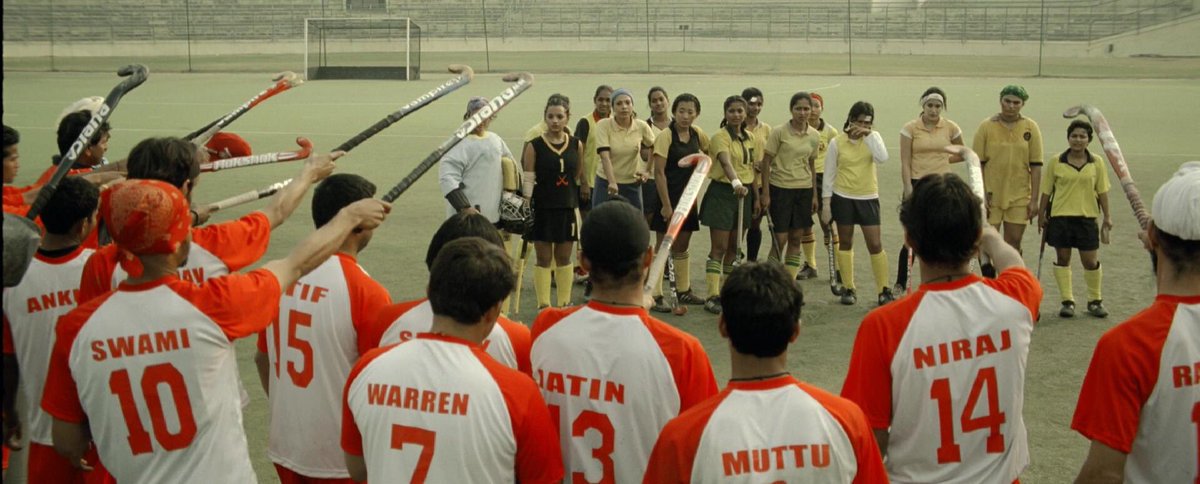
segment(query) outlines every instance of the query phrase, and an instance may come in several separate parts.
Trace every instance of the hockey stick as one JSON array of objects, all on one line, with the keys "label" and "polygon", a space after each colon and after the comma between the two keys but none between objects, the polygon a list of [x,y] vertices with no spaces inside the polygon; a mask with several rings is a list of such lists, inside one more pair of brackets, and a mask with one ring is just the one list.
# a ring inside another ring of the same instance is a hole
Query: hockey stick
[{"label": "hockey stick", "polygon": [[830,232],[830,236],[829,241],[826,245],[828,259],[829,275],[829,281],[831,293],[835,296],[841,296],[845,290],[840,281],[840,270],[837,266],[837,262],[835,253],[837,242],[837,228],[834,222],[831,220],[828,225]]},{"label": "hockey stick", "polygon": [[[1037,276],[1038,280],[1040,281],[1041,272],[1043,263],[1045,250],[1047,243],[1048,227],[1041,229],[1041,237],[1039,249]],[[1051,213],[1054,196],[1053,189],[1045,208],[1047,216]]]},{"label": "hockey stick", "polygon": [[514,316],[519,315],[520,307],[521,294],[523,287],[523,276],[527,260],[528,252],[530,243],[522,237],[520,241],[521,245],[520,257],[517,265],[516,272],[517,276],[515,293],[513,297],[513,312]]},{"label": "hockey stick", "polygon": [[93,138],[100,135],[100,128],[112,114],[122,97],[145,82],[149,73],[145,66],[138,64],[131,64],[118,69],[118,75],[125,78],[113,88],[77,138],[68,149],[51,178],[43,186],[23,218],[5,214],[3,275],[5,288],[17,285],[23,277],[36,250],[40,240],[41,231],[33,222],[52,197],[58,185],[75,164],[83,150],[91,145]]},{"label": "hockey stick", "polygon": [[783,256],[779,249],[773,222],[769,212],[765,214],[768,224],[768,231],[770,232],[771,242],[771,257],[782,264],[784,263]]},{"label": "hockey stick", "polygon": [[[972,191],[980,200],[980,207],[984,225],[987,225],[987,208],[981,163],[979,158],[973,150],[967,147],[958,145],[949,145],[944,148],[946,152],[958,155],[962,157],[967,168],[968,183]],[[979,257],[981,270],[984,274],[995,273],[994,267],[991,266],[990,258],[981,252]]]},{"label": "hockey stick", "polygon": [[408,103],[334,149],[334,151],[344,151],[348,152],[375,135],[412,113],[426,106],[452,92],[470,83],[473,79],[474,73],[470,66],[455,64],[448,67],[449,72],[459,74]]},{"label": "hockey stick", "polygon": [[292,182],[291,177],[289,179],[275,183],[261,189],[249,191],[208,205],[207,210],[212,213],[246,203],[268,197],[274,194]]},{"label": "hockey stick", "polygon": [[905,282],[904,293],[907,294],[912,293],[913,269],[915,262],[915,254],[911,247],[906,246],[907,250],[906,265],[906,278]]},{"label": "hockey stick", "polygon": [[[744,226],[744,213],[745,199],[738,199],[735,193],[735,199],[738,207],[734,241],[732,249],[734,256],[733,265],[738,265],[741,260],[741,255],[740,250],[742,246],[742,234]],[[751,195],[747,194],[747,198]]]},{"label": "hockey stick", "polygon": [[694,169],[675,208],[664,235],[649,269],[649,273],[643,289],[644,296],[648,299],[653,291],[656,282],[662,278],[671,247],[691,209],[698,197],[700,189],[712,165],[712,160],[707,155],[696,153],[685,157],[679,161],[679,166],[684,167],[695,165]]},{"label": "hockey stick", "polygon": [[423,160],[403,179],[398,183],[383,197],[384,201],[390,203],[394,201],[402,194],[451,149],[477,128],[482,122],[504,108],[533,84],[534,78],[530,73],[521,72],[505,75],[503,80],[507,82],[516,82],[504,90],[501,94],[495,97],[485,106],[472,115],[459,126],[451,136],[440,145]]},{"label": "hockey stick", "polygon": [[312,144],[307,138],[299,137],[295,142],[302,148],[296,151],[269,153],[224,159],[203,163],[200,168],[201,172],[213,172],[233,168],[237,168],[286,161],[305,159],[310,156],[312,149]]},{"label": "hockey stick", "polygon": [[1143,202],[1130,173],[1121,149],[1107,120],[1097,107],[1086,104],[1082,104],[1068,109],[1063,113],[1063,118],[1072,118],[1083,114],[1089,118],[1096,131],[1107,158],[1121,184],[1127,199],[1142,230],[1147,230],[1151,221],[1151,217]]},{"label": "hockey stick", "polygon": [[227,114],[186,135],[184,139],[191,141],[198,146],[203,146],[219,131],[262,102],[275,95],[302,84],[303,80],[296,74],[290,71],[285,71],[275,75],[272,79],[274,83],[271,87],[259,93]]}]

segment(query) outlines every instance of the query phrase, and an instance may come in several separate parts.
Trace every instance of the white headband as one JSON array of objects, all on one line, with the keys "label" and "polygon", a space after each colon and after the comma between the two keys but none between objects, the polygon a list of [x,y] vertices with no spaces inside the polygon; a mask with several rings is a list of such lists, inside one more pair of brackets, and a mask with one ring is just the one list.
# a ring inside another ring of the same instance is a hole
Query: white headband
[{"label": "white headband", "polygon": [[928,101],[936,99],[941,102],[944,107],[945,103],[944,97],[939,94],[935,92],[936,93],[931,93],[922,98],[920,102],[920,106],[923,107]]}]

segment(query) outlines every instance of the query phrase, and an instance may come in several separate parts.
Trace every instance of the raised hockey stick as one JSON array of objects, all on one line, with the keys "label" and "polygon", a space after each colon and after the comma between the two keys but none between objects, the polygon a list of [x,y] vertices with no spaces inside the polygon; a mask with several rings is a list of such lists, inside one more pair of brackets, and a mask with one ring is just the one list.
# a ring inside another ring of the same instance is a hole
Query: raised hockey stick
[{"label": "raised hockey stick", "polygon": [[533,84],[534,78],[531,74],[524,72],[505,75],[503,80],[507,82],[516,82],[495,97],[485,106],[473,114],[459,126],[451,136],[440,145],[423,160],[403,179],[392,188],[382,199],[390,204],[402,194],[451,149],[477,128],[479,124],[505,107]]},{"label": "raised hockey stick", "polygon": [[312,151],[312,143],[306,138],[300,137],[295,140],[301,149],[290,152],[282,152],[268,153],[217,160],[201,164],[201,172],[213,172],[233,168],[238,168],[257,165],[305,159],[309,157]]},{"label": "raised hockey stick", "polygon": [[[972,191],[980,200],[981,215],[983,218],[983,224],[987,225],[987,209],[985,191],[981,163],[979,158],[973,150],[965,146],[955,145],[950,145],[944,148],[946,152],[958,155],[962,157],[967,168],[967,181]],[[980,269],[984,274],[995,273],[991,265],[990,258],[981,252],[980,255]]]},{"label": "raised hockey stick", "polygon": [[206,144],[213,135],[262,102],[275,95],[302,84],[303,80],[296,74],[290,71],[284,71],[273,77],[274,84],[269,88],[259,93],[229,113],[209,123],[184,137],[184,139],[188,140],[199,146]]},{"label": "raised hockey stick", "polygon": [[1082,104],[1068,109],[1063,113],[1063,118],[1072,118],[1083,114],[1089,118],[1096,131],[1107,159],[1112,167],[1120,182],[1127,199],[1142,230],[1147,230],[1151,221],[1151,217],[1143,202],[1130,173],[1121,149],[1107,120],[1097,107],[1086,104]]},{"label": "raised hockey stick", "polygon": [[526,265],[529,247],[530,243],[522,237],[520,240],[521,246],[520,256],[517,264],[516,273],[517,277],[516,282],[516,288],[513,297],[513,312],[514,316],[519,315],[520,307],[521,294],[523,287],[523,277]]},{"label": "raised hockey stick", "polygon": [[649,299],[656,282],[662,278],[671,247],[692,207],[695,203],[698,197],[700,189],[712,165],[712,160],[707,155],[697,153],[685,157],[678,162],[681,167],[695,166],[670,219],[662,241],[659,246],[649,269],[649,273],[643,288],[644,297]]},{"label": "raised hockey stick", "polygon": [[5,288],[17,285],[23,277],[37,249],[40,239],[41,231],[32,221],[37,217],[53,195],[58,185],[74,165],[83,150],[91,145],[93,138],[99,135],[101,127],[112,114],[122,97],[145,82],[149,74],[145,65],[131,64],[120,68],[117,73],[125,79],[112,88],[102,105],[93,113],[89,122],[69,148],[59,164],[57,169],[40,191],[24,217],[17,217],[6,213],[3,233],[4,245],[3,275]]},{"label": "raised hockey stick", "polygon": [[459,74],[406,104],[396,111],[388,115],[365,130],[335,148],[334,151],[344,151],[348,152],[375,135],[412,113],[440,99],[446,95],[470,83],[473,79],[474,73],[470,66],[455,64],[448,67],[449,72]]},{"label": "raised hockey stick", "polygon": [[207,205],[207,209],[211,213],[271,196],[292,182],[291,178],[283,181],[274,183],[261,189],[253,190]]}]

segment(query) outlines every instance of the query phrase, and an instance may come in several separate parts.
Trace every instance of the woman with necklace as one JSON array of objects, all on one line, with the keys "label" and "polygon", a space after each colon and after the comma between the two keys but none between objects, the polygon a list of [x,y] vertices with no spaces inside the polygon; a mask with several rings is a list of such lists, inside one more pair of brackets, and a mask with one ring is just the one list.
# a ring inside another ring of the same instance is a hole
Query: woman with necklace
[{"label": "woman with necklace", "polygon": [[595,191],[592,200],[593,208],[606,201],[612,196],[619,194],[640,210],[642,206],[641,185],[646,179],[644,163],[654,142],[654,136],[648,124],[635,117],[632,94],[628,89],[620,88],[612,93],[613,117],[599,121],[596,126],[596,149],[600,159],[600,168],[596,175]]},{"label": "woman with necklace", "polygon": [[572,271],[571,258],[578,235],[577,213],[579,185],[577,181],[582,173],[582,142],[566,132],[569,115],[569,98],[555,93],[549,99],[544,110],[545,133],[526,144],[522,158],[525,174],[523,178],[522,195],[530,199],[534,209],[534,224],[528,239],[534,243],[535,253],[534,281],[538,309],[550,306],[551,277],[557,282],[557,307],[570,305]]},{"label": "woman with necklace", "polygon": [[711,182],[701,204],[700,221],[710,228],[711,247],[705,269],[708,296],[704,308],[711,313],[718,315],[721,311],[719,295],[722,274],[731,272],[737,254],[729,249],[736,246],[739,235],[736,228],[740,204],[742,213],[751,217],[759,211],[757,204],[751,205],[750,191],[759,189],[760,183],[753,165],[758,156],[758,144],[753,133],[746,131],[745,122],[748,102],[738,94],[727,98],[723,105],[724,117],[720,125],[721,129],[712,137],[708,154],[719,164],[708,173]]},{"label": "woman with necklace", "polygon": [[[709,147],[709,137],[693,122],[700,114],[700,100],[690,93],[683,93],[676,97],[671,108],[674,118],[669,127],[656,137],[652,157],[657,199],[651,204],[659,208],[650,221],[649,228],[657,233],[656,247],[663,240],[670,219],[694,170],[694,166],[680,167],[678,162],[686,156],[707,151]],[[692,234],[700,228],[696,209],[693,205],[682,225],[670,249],[673,266],[675,270],[679,302],[693,305],[704,304],[704,299],[694,294],[691,288],[689,243]],[[655,303],[651,310],[658,312],[670,312],[671,308],[663,303],[661,297],[662,292],[661,281],[656,281]]]},{"label": "woman with necklace", "polygon": [[[1039,229],[1046,230],[1046,242],[1056,250],[1057,259],[1054,265],[1054,274],[1062,299],[1059,316],[1066,318],[1074,316],[1074,301],[1072,291],[1072,272],[1070,266],[1072,248],[1078,250],[1083,268],[1088,297],[1087,310],[1092,316],[1103,318],[1108,314],[1103,306],[1101,289],[1102,273],[1098,255],[1099,244],[1102,240],[1107,244],[1107,235],[1112,226],[1107,194],[1110,185],[1103,160],[1097,155],[1088,151],[1087,147],[1093,137],[1093,127],[1085,121],[1075,120],[1067,128],[1068,150],[1051,162],[1041,182]],[[1098,228],[1096,218],[1103,213],[1102,223]]]},{"label": "woman with necklace", "polygon": [[[934,173],[949,173],[951,163],[962,161],[958,156],[953,157],[943,149],[951,144],[962,145],[962,131],[956,123],[942,116],[942,111],[948,109],[947,97],[944,91],[937,87],[930,87],[922,94],[919,104],[922,110],[919,116],[902,127],[900,134],[901,175],[903,190],[902,199],[906,199],[911,195],[913,185],[924,176]],[[893,289],[896,294],[907,293],[909,272],[912,266],[910,262],[910,250],[907,245],[902,245],[899,256],[897,280]]]},{"label": "woman with necklace", "polygon": [[840,241],[837,255],[839,268],[845,288],[840,297],[841,304],[852,305],[857,303],[853,258],[853,230],[856,225],[860,226],[867,246],[878,294],[878,304],[883,305],[895,299],[888,284],[888,264],[881,240],[879,191],[876,166],[888,160],[888,153],[879,133],[873,130],[874,110],[870,102],[860,101],[852,105],[843,128],[844,134],[830,142],[826,157],[826,170],[831,175],[823,180],[823,205],[820,219],[825,223],[835,220]]},{"label": "woman with necklace", "polygon": [[761,197],[763,207],[770,217],[775,245],[781,252],[774,257],[783,257],[784,266],[792,278],[808,279],[816,276],[816,271],[812,264],[805,262],[802,271],[801,264],[806,259],[815,261],[815,242],[812,229],[812,215],[818,206],[813,187],[816,157],[820,146],[820,133],[808,123],[813,103],[811,96],[805,92],[798,92],[792,96],[790,103],[791,121],[770,131],[765,143],[763,159],[761,164],[763,177],[766,182]]},{"label": "woman with necklace", "polygon": [[[656,140],[659,134],[670,127],[671,120],[670,100],[665,89],[659,86],[655,86],[649,89],[648,99],[651,115],[645,120]],[[647,181],[642,185],[643,211],[647,218],[647,223],[651,224],[655,216],[661,208],[660,202],[657,190],[656,177],[652,153],[643,170],[647,175]]]}]

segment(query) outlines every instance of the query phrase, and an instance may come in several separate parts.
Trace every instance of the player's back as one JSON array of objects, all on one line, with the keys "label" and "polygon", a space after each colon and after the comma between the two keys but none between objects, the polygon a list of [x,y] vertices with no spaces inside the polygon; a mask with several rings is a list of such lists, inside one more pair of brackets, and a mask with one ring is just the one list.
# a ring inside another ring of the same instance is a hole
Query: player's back
[{"label": "player's back", "polygon": [[[970,276],[945,284],[924,284],[916,294],[872,312],[863,322],[858,338],[877,333],[884,341],[882,351],[891,355],[889,376],[855,377],[859,361],[852,361],[843,395],[861,404],[877,429],[879,421],[889,418],[871,410],[870,390],[863,390],[863,385],[877,385],[882,392],[889,386],[878,378],[890,378],[890,417],[887,468],[893,482],[915,482],[1008,483],[1016,479],[1029,462],[1027,435],[1023,420],[1024,379],[1029,346],[1041,290],[1033,276],[1023,268],[1005,270],[996,280]],[[854,359],[860,358],[858,341]]]},{"label": "player's back", "polygon": [[1159,295],[1153,305],[1105,333],[1098,343],[1082,388],[1072,427],[1091,439],[1128,454],[1124,471],[1125,483],[1193,482],[1200,477],[1200,444],[1197,440],[1200,394],[1200,297]]},{"label": "player's back", "polygon": [[567,309],[550,309],[542,312],[535,321],[531,356],[535,377],[559,426],[559,436],[568,477],[577,482],[640,482],[656,438],[666,422],[717,391],[708,358],[695,338],[652,318],[642,308],[610,306],[593,301],[586,305]]},{"label": "player's back", "polygon": [[[374,334],[366,336],[368,346],[379,347],[394,345],[412,339],[415,335],[429,331],[433,322],[433,310],[428,298],[390,305],[380,310],[373,319],[367,332]],[[530,373],[530,330],[522,324],[501,316],[483,343],[482,348],[500,363],[528,374]]]},{"label": "player's back", "polygon": [[357,344],[357,328],[371,312],[389,302],[386,290],[366,275],[350,255],[338,252],[285,291],[280,301],[278,319],[259,336],[259,350],[267,353],[269,360],[269,401],[271,417],[268,457],[275,462],[304,476],[319,478],[345,478],[349,476],[338,442],[329,437],[340,434],[341,399],[346,380],[359,355]]},{"label": "player's back", "polygon": [[[118,290],[89,302],[61,320],[58,336],[71,338],[64,341],[69,377],[51,375],[52,379],[72,378],[82,409],[86,413],[101,457],[119,482],[177,482],[210,479],[226,482],[255,482],[242,425],[236,358],[231,340],[257,332],[269,322],[279,291],[273,275],[263,269],[247,274],[214,279],[200,287],[172,276],[136,286],[123,284]],[[60,385],[48,385],[42,405],[57,416],[62,413],[64,395],[71,392]]]},{"label": "player's back", "polygon": [[853,403],[785,375],[758,381],[732,381],[724,391],[683,413],[664,428],[656,446],[643,482],[650,484],[749,482],[828,483],[882,483],[888,480],[875,440],[863,414]]},{"label": "player's back", "polygon": [[343,450],[364,457],[371,482],[452,482],[456,483],[525,482],[550,482],[561,477],[561,466],[551,437],[553,433],[544,403],[530,377],[502,365],[462,339],[424,332],[404,343],[371,351],[355,367],[346,386],[342,436]]},{"label": "player's back", "polygon": [[59,317],[76,307],[80,276],[85,262],[93,251],[78,247],[70,253],[52,257],[39,251],[30,263],[25,275],[17,286],[5,288],[3,301],[5,353],[12,349],[17,358],[29,411],[27,434],[32,442],[51,446],[51,418],[38,405],[40,399],[55,338],[55,325]]}]

